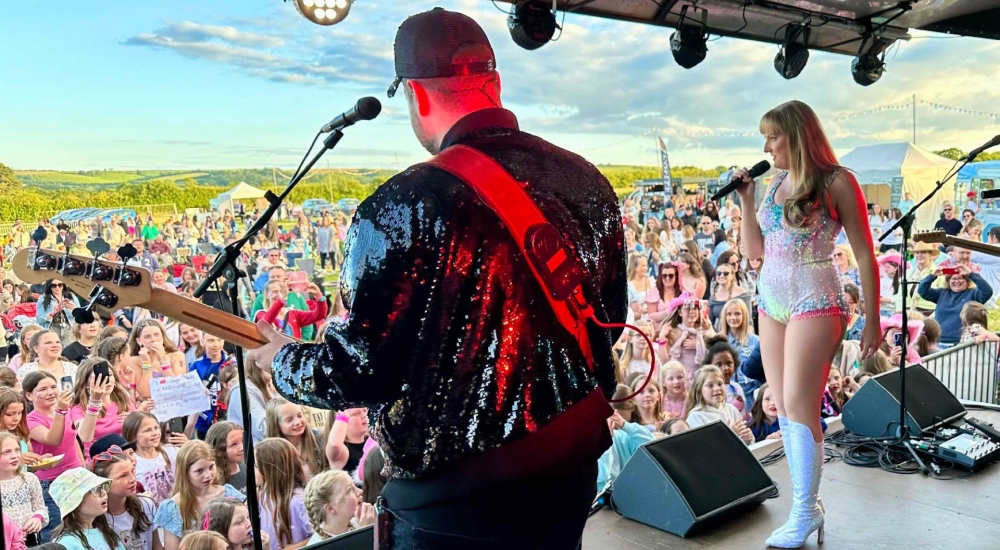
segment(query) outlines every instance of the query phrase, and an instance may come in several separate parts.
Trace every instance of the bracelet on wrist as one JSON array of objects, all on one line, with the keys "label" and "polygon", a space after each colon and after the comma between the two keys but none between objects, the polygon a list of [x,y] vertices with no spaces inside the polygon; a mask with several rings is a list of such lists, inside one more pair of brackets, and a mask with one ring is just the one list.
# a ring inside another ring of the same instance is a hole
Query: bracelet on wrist
[{"label": "bracelet on wrist", "polygon": [[55,415],[61,416],[65,416],[68,412],[67,409],[58,409],[58,408],[54,410]]},{"label": "bracelet on wrist", "polygon": [[141,367],[143,371],[149,371],[153,368],[151,363],[142,363]]},{"label": "bracelet on wrist", "polygon": [[345,414],[341,413],[336,416],[336,417],[335,421],[348,423],[349,421],[349,416]]},{"label": "bracelet on wrist", "polygon": [[169,364],[164,364],[160,367],[162,371],[168,371],[172,369],[172,366]]}]

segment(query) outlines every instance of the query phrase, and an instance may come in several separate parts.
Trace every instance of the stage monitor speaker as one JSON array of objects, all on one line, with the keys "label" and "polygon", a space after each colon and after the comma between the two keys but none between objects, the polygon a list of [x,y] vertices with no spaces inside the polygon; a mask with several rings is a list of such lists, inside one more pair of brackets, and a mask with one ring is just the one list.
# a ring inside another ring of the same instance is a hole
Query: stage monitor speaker
[{"label": "stage monitor speaker", "polygon": [[[896,369],[870,378],[843,407],[842,418],[844,427],[852,433],[872,438],[894,437],[899,421],[900,393],[900,371]],[[906,368],[906,421],[912,436],[963,417],[967,412],[955,396],[931,373],[918,364]]]},{"label": "stage monitor speaker", "polygon": [[675,435],[643,444],[625,465],[612,487],[612,501],[615,509],[628,518],[685,538],[761,504],[775,489],[774,483],[748,448],[728,426],[720,422],[713,422]]},{"label": "stage monitor speaker", "polygon": [[306,546],[304,550],[372,550],[374,547],[374,526],[366,526],[328,539],[310,546]]}]

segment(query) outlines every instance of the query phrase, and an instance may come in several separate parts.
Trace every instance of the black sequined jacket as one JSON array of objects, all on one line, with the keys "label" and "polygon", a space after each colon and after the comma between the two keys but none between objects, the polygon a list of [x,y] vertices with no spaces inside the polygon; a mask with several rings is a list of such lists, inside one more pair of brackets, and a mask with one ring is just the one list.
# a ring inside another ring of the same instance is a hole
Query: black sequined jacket
[{"label": "black sequined jacket", "polygon": [[[599,387],[609,398],[615,387],[612,345],[622,331],[589,327],[595,370],[589,371],[575,338],[559,324],[507,228],[470,188],[450,174],[425,165],[416,165],[389,180],[359,206],[348,234],[346,255],[341,274],[342,295],[351,313],[345,323],[329,326],[322,344],[290,344],[280,351],[273,364],[275,389],[292,401],[327,409],[369,406],[375,436],[385,453],[392,479],[416,479],[448,470],[449,466],[534,433]],[[518,182],[527,182],[527,190],[550,222],[560,229],[590,275],[583,288],[599,320],[624,323],[627,305],[623,230],[616,197],[605,177],[583,158],[519,130],[512,112],[490,108],[462,118],[445,137],[442,148],[461,142],[495,158]],[[596,459],[604,449],[555,449]]]}]

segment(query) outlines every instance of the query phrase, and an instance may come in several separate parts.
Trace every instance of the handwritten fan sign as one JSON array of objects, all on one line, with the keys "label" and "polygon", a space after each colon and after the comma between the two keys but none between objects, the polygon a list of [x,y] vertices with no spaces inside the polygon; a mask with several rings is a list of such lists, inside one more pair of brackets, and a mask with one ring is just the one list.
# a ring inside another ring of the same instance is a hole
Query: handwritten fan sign
[{"label": "handwritten fan sign", "polygon": [[174,418],[188,416],[192,414],[203,412],[211,408],[210,399],[197,371],[191,371],[181,376],[157,378],[150,381],[150,396],[155,401],[156,405],[152,412],[161,423]]}]

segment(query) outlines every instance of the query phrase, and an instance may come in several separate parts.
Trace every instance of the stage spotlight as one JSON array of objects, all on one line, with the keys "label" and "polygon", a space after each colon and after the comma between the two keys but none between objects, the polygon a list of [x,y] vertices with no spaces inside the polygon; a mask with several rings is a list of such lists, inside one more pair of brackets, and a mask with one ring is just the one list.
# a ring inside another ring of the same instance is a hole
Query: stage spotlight
[{"label": "stage spotlight", "polygon": [[555,18],[556,4],[553,0],[551,7],[541,0],[529,0],[513,6],[508,18],[508,27],[513,41],[522,48],[529,50],[535,50],[549,42],[558,26]]},{"label": "stage spotlight", "polygon": [[853,78],[857,84],[864,86],[868,86],[879,80],[884,71],[885,65],[884,60],[880,58],[874,48],[867,52],[859,55],[852,60],[851,69]]},{"label": "stage spotlight", "polygon": [[326,26],[333,25],[343,20],[349,13],[353,0],[294,0],[297,11],[302,15],[314,23]]},{"label": "stage spotlight", "polygon": [[[786,32],[785,41],[774,60],[774,68],[784,79],[792,79],[799,75],[807,63],[809,58],[808,42],[811,28],[798,25],[788,25]],[[798,42],[800,36],[802,43]]]},{"label": "stage spotlight", "polygon": [[702,24],[685,24],[688,6],[684,6],[681,11],[681,17],[676,30],[670,37],[670,45],[672,54],[676,62],[687,70],[697,65],[705,59],[707,52],[707,43],[708,35],[706,31],[706,22],[707,10],[702,10]]}]

